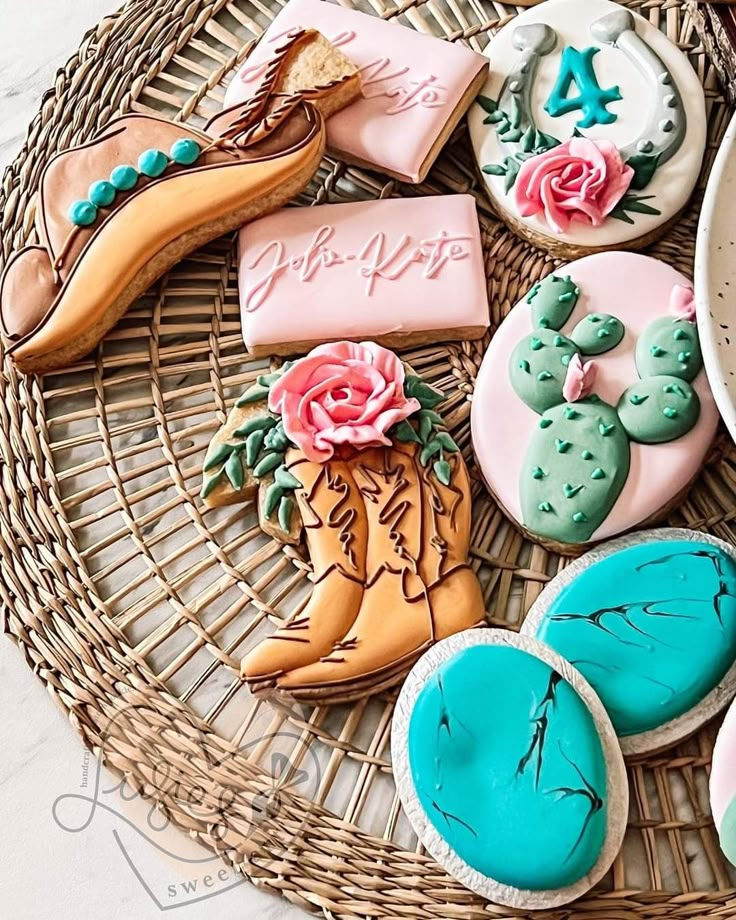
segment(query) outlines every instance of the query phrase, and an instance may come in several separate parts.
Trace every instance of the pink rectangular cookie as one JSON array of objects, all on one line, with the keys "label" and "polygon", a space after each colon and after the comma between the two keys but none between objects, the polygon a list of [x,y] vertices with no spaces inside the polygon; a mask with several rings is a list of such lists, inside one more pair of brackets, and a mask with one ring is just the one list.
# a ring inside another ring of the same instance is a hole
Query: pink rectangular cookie
[{"label": "pink rectangular cookie", "polygon": [[416,183],[423,180],[442,146],[475,97],[487,74],[488,60],[465,46],[444,41],[363,13],[320,0],[291,0],[273,22],[228,87],[225,100],[228,107],[253,96],[263,74],[265,64],[285,37],[299,28],[315,28],[336,45],[360,68],[364,97],[331,118],[328,125],[328,147],[337,155],[352,162],[375,167],[402,180]]},{"label": "pink rectangular cookie", "polygon": [[306,351],[318,343],[346,339],[370,339],[391,347],[482,337],[490,321],[483,257],[475,201],[469,194],[407,199],[377,200],[302,208],[287,208],[249,224],[239,231],[239,290],[245,344],[252,354],[290,354]]}]

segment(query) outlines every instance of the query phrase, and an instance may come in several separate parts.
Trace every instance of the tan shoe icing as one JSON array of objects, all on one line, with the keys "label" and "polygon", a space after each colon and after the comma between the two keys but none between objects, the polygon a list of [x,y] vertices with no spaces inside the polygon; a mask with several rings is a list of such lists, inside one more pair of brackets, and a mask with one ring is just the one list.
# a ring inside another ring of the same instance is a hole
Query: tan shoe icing
[{"label": "tan shoe icing", "polygon": [[[61,153],[48,162],[42,176],[36,220],[41,245],[22,249],[8,264],[0,292],[0,319],[3,333],[10,342],[8,352],[21,370],[40,372],[67,365],[91,350],[125,312],[130,304],[175,263],[206,242],[280,206],[302,190],[317,169],[326,144],[322,110],[328,114],[359,96],[360,75],[343,54],[315,31],[305,31],[286,40],[254,98],[217,115],[203,132],[151,116],[131,115],[115,119],[91,142]],[[176,144],[188,146],[193,157],[174,158]],[[130,171],[132,184],[113,178],[118,169]],[[310,79],[308,87],[297,83],[297,78]]]},{"label": "tan shoe icing", "polygon": [[336,458],[321,465],[310,461],[293,448],[287,455],[287,468],[302,484],[303,488],[296,490],[295,495],[303,524],[314,571],[314,588],[305,609],[250,652],[242,662],[241,674],[254,689],[262,690],[273,684],[273,679],[286,671],[312,663],[328,653],[333,646],[352,626],[361,604],[366,576],[366,552],[368,529],[365,507],[349,464]]},{"label": "tan shoe icing", "polygon": [[376,448],[358,453],[350,462],[365,503],[369,529],[367,559],[368,578],[361,608],[353,626],[322,660],[279,677],[277,688],[295,699],[336,702],[353,698],[398,683],[425,649],[435,641],[484,621],[484,605],[479,582],[467,563],[470,532],[471,499],[468,474],[460,452],[451,455],[452,477],[449,487],[441,484],[429,468],[419,464],[418,450],[415,444],[398,444],[391,448]]}]

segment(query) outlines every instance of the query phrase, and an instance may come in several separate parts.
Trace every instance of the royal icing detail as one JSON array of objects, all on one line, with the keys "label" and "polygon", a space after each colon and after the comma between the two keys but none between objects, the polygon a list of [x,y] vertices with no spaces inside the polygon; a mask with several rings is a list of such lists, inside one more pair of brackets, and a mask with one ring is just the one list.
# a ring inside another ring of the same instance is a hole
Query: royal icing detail
[{"label": "royal icing detail", "polygon": [[606,253],[581,260],[544,279],[506,318],[492,340],[478,376],[472,411],[473,445],[487,484],[507,512],[533,533],[561,544],[579,544],[613,535],[655,515],[693,479],[715,432],[718,416],[703,372],[695,324],[669,315],[670,300],[683,298],[677,287],[692,288],[675,270],[650,258],[624,253]]},{"label": "royal icing detail", "polygon": [[447,340],[453,327],[474,338],[482,334],[488,323],[488,307],[482,250],[474,199],[470,196],[457,195],[332,205],[279,212],[248,225],[241,232],[239,286],[245,344],[252,350],[329,340],[349,335],[355,337],[421,333],[439,330]]},{"label": "royal icing detail", "polygon": [[[607,766],[601,742],[592,714],[572,686],[549,664],[518,648],[478,644],[461,650],[436,669],[419,693],[410,715],[407,742],[412,783],[422,808],[438,834],[462,861],[484,876],[516,889],[539,891],[559,890],[574,884],[591,871],[600,856],[606,834],[607,802]],[[494,699],[493,707],[478,705],[478,701]]]},{"label": "royal icing detail", "polygon": [[[628,737],[655,731],[695,709],[722,680],[736,660],[736,559],[715,542],[698,541],[696,533],[690,538],[658,539],[656,533],[634,545],[629,538],[604,547],[575,564],[575,577],[560,576],[565,585],[559,589],[555,580],[547,587],[529,614],[534,636],[550,646],[583,674],[601,699],[620,737]],[[651,747],[657,747],[657,735],[653,737]]]},{"label": "royal icing detail", "polygon": [[[437,410],[445,396],[406,370],[396,355],[374,343],[338,342],[317,347],[305,357],[258,378],[239,400],[205,457],[202,496],[211,506],[256,497],[262,529],[284,542],[296,543],[303,528],[314,566],[314,592],[305,610],[243,659],[242,674],[255,691],[278,689],[297,698],[341,699],[369,692],[372,685],[397,683],[429,642],[482,622],[484,608],[479,584],[467,561],[470,527],[470,483],[462,457]],[[387,608],[397,617],[390,635],[379,636]]]},{"label": "royal icing detail", "polygon": [[277,43],[297,28],[316,28],[343,51],[360,69],[364,98],[330,119],[328,126],[328,144],[332,150],[404,177],[413,182],[419,182],[431,164],[425,161],[449,119],[457,120],[463,113],[455,111],[467,88],[488,64],[483,58],[462,45],[448,43],[410,29],[396,26],[379,18],[318,0],[290,0],[266,32],[259,43],[227,88],[226,106],[250,97]]},{"label": "royal icing detail", "polygon": [[[493,62],[491,75],[469,114],[471,139],[491,197],[510,218],[524,223],[533,231],[579,247],[617,245],[647,235],[675,215],[685,203],[696,182],[705,145],[705,114],[702,87],[683,54],[643,18],[609,0],[548,0],[544,4],[517,16],[492,40],[486,53]],[[648,106],[642,125],[641,105]]]}]

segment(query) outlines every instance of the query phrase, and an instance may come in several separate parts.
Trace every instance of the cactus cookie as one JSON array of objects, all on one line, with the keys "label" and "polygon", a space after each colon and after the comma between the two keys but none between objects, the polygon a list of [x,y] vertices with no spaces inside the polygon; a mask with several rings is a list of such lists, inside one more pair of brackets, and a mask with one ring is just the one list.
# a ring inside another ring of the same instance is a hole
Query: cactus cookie
[{"label": "cactus cookie", "polygon": [[683,276],[662,262],[636,254],[611,252],[580,259],[536,283],[500,326],[487,351],[477,379],[472,412],[473,444],[484,479],[503,510],[532,536],[557,549],[568,551],[662,517],[695,477],[717,428],[717,411],[705,376],[695,318],[692,286]]}]

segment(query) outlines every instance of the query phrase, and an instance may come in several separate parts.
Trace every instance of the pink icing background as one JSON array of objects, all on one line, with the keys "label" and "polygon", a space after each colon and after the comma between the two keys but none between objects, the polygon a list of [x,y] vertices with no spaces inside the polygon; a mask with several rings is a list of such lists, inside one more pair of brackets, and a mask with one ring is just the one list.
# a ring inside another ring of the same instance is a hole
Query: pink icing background
[{"label": "pink icing background", "polygon": [[[638,337],[652,320],[669,314],[669,300],[674,284],[691,285],[678,271],[655,259],[631,253],[611,252],[590,256],[555,271],[559,275],[570,274],[582,292],[572,316],[561,331],[569,336],[577,322],[590,312],[610,313],[619,318],[626,328],[624,339],[612,352],[595,357],[597,373],[594,391],[604,400],[615,406],[623,391],[638,379],[635,363],[635,348]],[[519,473],[532,432],[540,419],[512,390],[508,373],[509,356],[521,337],[532,334],[531,307],[524,301],[513,308],[492,339],[481,366],[475,388],[471,419],[474,449],[485,480],[510,514],[520,522]],[[593,540],[603,540],[645,521],[680,491],[698,471],[714,435],[719,417],[704,371],[692,382],[701,402],[701,414],[698,423],[684,438],[654,447],[631,443],[631,469],[620,497],[603,525],[593,534]]]},{"label": "pink icing background", "polygon": [[[240,75],[254,65],[270,59],[279,42],[269,42],[269,37],[280,36],[294,28],[315,28],[332,41],[349,30],[355,33],[355,38],[340,46],[344,53],[360,68],[380,58],[389,58],[391,73],[408,66],[408,73],[383,85],[390,87],[413,78],[422,79],[431,73],[443,88],[444,104],[430,108],[415,106],[395,114],[385,114],[397,100],[383,96],[361,99],[331,118],[328,125],[328,144],[331,149],[410,177],[416,183],[420,168],[440,132],[472,80],[487,63],[486,58],[459,44],[453,44],[357,11],[345,9],[322,0],[291,0],[276,18],[227,89],[224,105],[230,106],[250,97],[258,86],[257,80],[245,84]],[[380,84],[371,84],[370,93],[380,88]]]},{"label": "pink icing background", "polygon": [[[489,312],[481,243],[475,201],[469,194],[405,199],[378,200],[304,208],[288,208],[244,226],[239,235],[239,287],[244,338],[246,346],[346,338],[369,338],[394,332],[429,330],[450,327],[489,325]],[[248,267],[256,256],[273,240],[283,240],[287,258],[304,252],[321,226],[332,226],[336,231],[326,245],[343,255],[354,256],[376,231],[384,232],[387,252],[406,234],[414,245],[443,230],[452,235],[470,236],[462,245],[469,255],[456,261],[447,261],[432,278],[423,278],[424,264],[410,264],[395,280],[374,277],[371,294],[367,293],[367,280],[360,275],[361,262],[355,259],[318,268],[308,281],[299,280],[297,271],[288,271],[278,277],[263,303],[250,313],[246,309],[250,293],[274,258],[269,254],[250,271]]]},{"label": "pink icing background", "polygon": [[712,767],[710,777],[710,797],[712,813],[716,827],[719,828],[724,814],[736,792],[736,771],[734,767],[736,760],[736,702],[730,706],[719,732],[713,752]]}]

